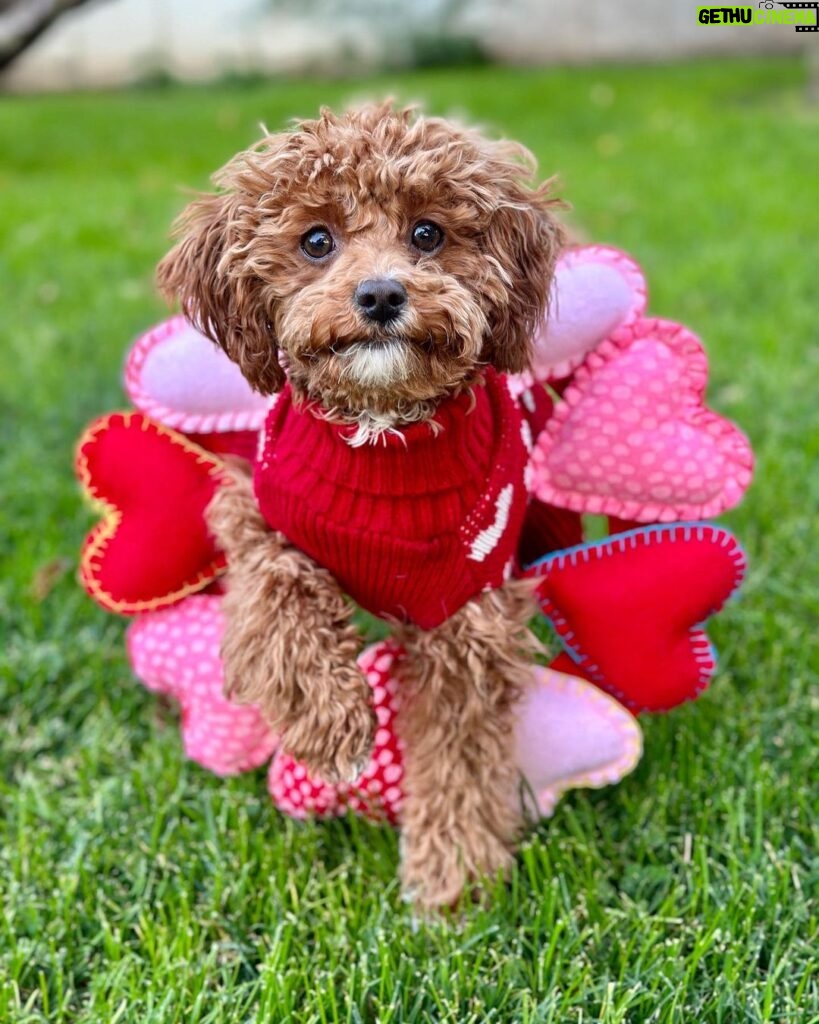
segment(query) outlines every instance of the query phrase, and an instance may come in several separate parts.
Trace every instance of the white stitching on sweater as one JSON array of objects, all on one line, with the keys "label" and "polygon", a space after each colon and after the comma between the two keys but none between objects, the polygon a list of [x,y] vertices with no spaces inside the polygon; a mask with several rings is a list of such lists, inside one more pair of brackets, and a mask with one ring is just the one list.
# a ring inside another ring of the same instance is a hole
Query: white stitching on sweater
[{"label": "white stitching on sweater", "polygon": [[480,532],[473,541],[468,556],[473,561],[482,562],[497,545],[508,524],[510,511],[514,494],[514,484],[507,484],[498,495],[495,508],[495,519],[491,526]]}]

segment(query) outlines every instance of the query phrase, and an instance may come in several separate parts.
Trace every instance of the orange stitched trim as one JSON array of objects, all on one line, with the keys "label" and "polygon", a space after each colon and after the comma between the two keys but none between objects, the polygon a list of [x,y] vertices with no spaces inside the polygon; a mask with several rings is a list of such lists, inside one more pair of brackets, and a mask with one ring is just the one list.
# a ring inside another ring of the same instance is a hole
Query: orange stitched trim
[{"label": "orange stitched trim", "polygon": [[79,570],[80,582],[90,595],[109,611],[121,614],[132,614],[166,607],[193,593],[200,591],[226,570],[226,556],[220,552],[208,568],[200,572],[194,580],[167,594],[155,598],[138,601],[119,600],[103,587],[98,578],[103,556],[122,520],[122,511],[102,496],[92,480],[86,450],[96,442],[99,435],[114,427],[128,428],[135,419],[139,421],[141,430],[167,437],[171,443],[194,455],[198,464],[208,466],[209,474],[220,484],[228,483],[230,478],[225,474],[225,463],[189,440],[179,433],[136,412],[116,412],[102,416],[89,425],[78,440],[75,451],[75,470],[84,492],[94,505],[101,509],[103,518],[88,534],[82,548]]}]

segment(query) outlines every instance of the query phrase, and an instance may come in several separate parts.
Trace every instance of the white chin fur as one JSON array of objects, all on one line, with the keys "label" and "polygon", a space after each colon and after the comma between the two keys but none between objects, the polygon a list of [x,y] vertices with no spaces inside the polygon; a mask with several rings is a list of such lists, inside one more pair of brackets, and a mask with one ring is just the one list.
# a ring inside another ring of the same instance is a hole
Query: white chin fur
[{"label": "white chin fur", "polygon": [[407,343],[398,338],[380,343],[370,343],[362,342],[351,345],[338,356],[344,361],[343,375],[362,387],[388,386],[405,380],[410,371],[410,351]]}]

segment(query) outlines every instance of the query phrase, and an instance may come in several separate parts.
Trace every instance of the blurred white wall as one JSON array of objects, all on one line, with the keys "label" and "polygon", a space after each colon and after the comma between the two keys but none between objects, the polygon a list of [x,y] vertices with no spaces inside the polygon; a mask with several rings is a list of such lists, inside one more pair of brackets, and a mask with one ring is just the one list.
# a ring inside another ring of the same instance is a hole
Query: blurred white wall
[{"label": "blurred white wall", "polygon": [[[704,0],[508,0],[504,3],[483,2],[475,13],[481,34],[500,58],[525,63],[545,61],[579,62],[596,59],[660,59],[670,57],[730,53],[797,52],[807,41],[819,43],[816,37],[796,33],[794,26],[774,25],[700,25],[697,20],[698,6],[724,7],[730,4]],[[738,0],[740,5],[757,7],[755,0]],[[780,4],[771,4],[781,12]]]},{"label": "blurred white wall", "polygon": [[102,0],[67,13],[9,69],[2,81],[5,87],[22,90],[123,85],[159,72],[190,80],[211,78],[227,72],[294,71],[304,68],[306,60],[331,60],[338,51],[339,35],[294,17],[267,13],[263,0]]},{"label": "blurred white wall", "polygon": [[[288,13],[272,13],[264,0],[104,0],[65,14],[2,78],[3,87],[22,90],[94,87],[125,84],[158,72],[185,79],[204,79],[230,72],[331,72],[341,52],[359,69],[378,62],[380,43],[360,25],[334,25]],[[791,26],[703,26],[696,23],[697,0],[472,0],[459,20],[463,31],[478,38],[492,55],[509,62],[530,63],[608,59],[652,59],[710,53],[796,51],[805,40],[819,45],[816,35],[798,35]],[[417,9],[422,0],[406,0]]]}]

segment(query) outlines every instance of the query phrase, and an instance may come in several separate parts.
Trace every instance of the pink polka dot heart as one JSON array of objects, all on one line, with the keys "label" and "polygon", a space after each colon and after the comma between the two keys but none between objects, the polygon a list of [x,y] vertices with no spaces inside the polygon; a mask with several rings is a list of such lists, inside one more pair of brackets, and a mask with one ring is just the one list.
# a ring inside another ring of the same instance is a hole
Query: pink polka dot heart
[{"label": "pink polka dot heart", "polygon": [[642,320],[620,329],[588,356],[538,439],[530,462],[533,492],[541,501],[574,511],[609,515],[642,522],[666,522],[714,517],[738,503],[750,482],[754,460],[748,440],[736,427],[704,406],[703,400],[707,377],[707,360],[699,340],[683,326],[663,320]]},{"label": "pink polka dot heart", "polygon": [[403,797],[401,785],[403,779],[402,746],[395,733],[394,720],[398,708],[397,681],[394,676],[395,661],[401,656],[401,648],[390,640],[368,647],[359,657],[359,664],[372,688],[373,704],[378,723],[372,756],[369,764],[356,783],[332,785],[310,774],[305,766],[280,750],[270,768],[268,788],[276,806],[285,813],[300,818],[311,816],[327,817],[341,815],[352,809],[374,820],[385,820],[393,824],[398,821]]},{"label": "pink polka dot heart", "polygon": [[133,621],[128,630],[127,647],[134,672],[148,689],[171,696],[180,703],[183,743],[188,757],[218,775],[228,775],[253,769],[265,763],[272,756],[277,740],[254,706],[237,706],[224,697],[222,667],[219,650],[223,627],[220,595],[194,595],[170,608],[142,615]]}]

